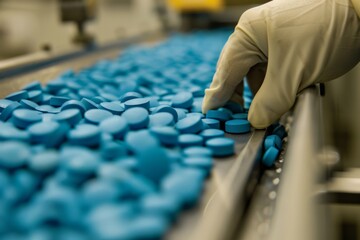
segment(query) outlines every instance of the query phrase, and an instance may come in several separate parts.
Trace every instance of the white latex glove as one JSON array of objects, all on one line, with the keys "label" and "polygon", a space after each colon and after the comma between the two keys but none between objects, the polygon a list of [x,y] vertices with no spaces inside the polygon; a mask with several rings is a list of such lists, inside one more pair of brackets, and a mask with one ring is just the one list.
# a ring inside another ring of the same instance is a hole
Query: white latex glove
[{"label": "white latex glove", "polygon": [[210,87],[206,90],[203,106],[203,112],[220,107],[230,100],[242,103],[243,77],[248,74],[249,84],[256,94],[250,108],[248,118],[252,125],[257,128],[265,128],[277,120],[292,107],[295,101],[297,94],[305,88],[316,83],[329,81],[346,73],[360,61],[360,0],[275,0],[268,3],[249,10],[244,13],[221,53],[216,72]]}]

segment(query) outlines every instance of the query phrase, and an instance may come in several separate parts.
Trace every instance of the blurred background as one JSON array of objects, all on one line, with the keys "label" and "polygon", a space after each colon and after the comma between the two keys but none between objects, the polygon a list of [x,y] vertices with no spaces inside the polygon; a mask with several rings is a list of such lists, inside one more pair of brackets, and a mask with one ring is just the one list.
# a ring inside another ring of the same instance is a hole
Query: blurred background
[{"label": "blurred background", "polygon": [[[265,2],[265,0],[200,0],[192,1],[170,0],[103,0],[99,1],[91,0],[0,0],[0,59],[4,59],[43,50],[50,50],[58,52],[70,49],[79,44],[92,40],[101,45],[127,38],[151,32],[166,30],[174,30],[178,29],[187,30],[195,28],[205,28],[228,25],[234,25],[243,11],[252,5]],[[78,33],[81,29],[83,36]]]}]

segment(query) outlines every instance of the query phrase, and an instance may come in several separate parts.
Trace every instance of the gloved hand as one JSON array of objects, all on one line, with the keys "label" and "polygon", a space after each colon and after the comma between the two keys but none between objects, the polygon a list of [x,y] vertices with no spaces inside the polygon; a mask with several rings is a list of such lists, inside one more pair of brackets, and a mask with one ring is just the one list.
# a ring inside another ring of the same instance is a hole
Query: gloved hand
[{"label": "gloved hand", "polygon": [[277,120],[292,107],[295,101],[297,94],[305,88],[316,83],[329,81],[346,73],[360,61],[360,0],[275,0],[268,3],[246,11],[241,17],[233,33],[226,44],[220,56],[216,72],[209,88],[205,92],[203,107],[203,112],[225,105],[230,99],[242,104],[243,77],[248,74],[249,84],[255,95],[249,111],[248,119],[255,128],[265,128]]}]

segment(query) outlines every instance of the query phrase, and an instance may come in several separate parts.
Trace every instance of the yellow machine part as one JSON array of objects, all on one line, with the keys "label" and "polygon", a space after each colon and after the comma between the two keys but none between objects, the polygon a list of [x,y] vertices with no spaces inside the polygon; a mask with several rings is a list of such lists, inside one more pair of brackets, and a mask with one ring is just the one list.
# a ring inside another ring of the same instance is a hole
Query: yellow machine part
[{"label": "yellow machine part", "polygon": [[223,10],[224,7],[229,6],[236,6],[254,4],[262,4],[269,1],[270,0],[168,0],[169,4],[176,10],[180,12],[185,12],[189,11],[193,12],[208,11],[219,11]]},{"label": "yellow machine part", "polygon": [[193,11],[218,11],[222,10],[224,2],[223,0],[168,0],[169,4],[176,10],[180,12]]}]

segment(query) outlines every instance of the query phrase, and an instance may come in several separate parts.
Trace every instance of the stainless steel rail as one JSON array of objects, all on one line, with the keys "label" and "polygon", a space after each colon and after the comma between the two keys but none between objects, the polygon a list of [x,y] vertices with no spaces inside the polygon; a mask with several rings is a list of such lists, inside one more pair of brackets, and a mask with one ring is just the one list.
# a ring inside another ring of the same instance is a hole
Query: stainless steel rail
[{"label": "stainless steel rail", "polygon": [[255,130],[247,144],[236,160],[229,173],[226,177],[223,184],[217,190],[210,204],[206,209],[199,227],[192,239],[220,240],[232,239],[237,230],[237,227],[259,178],[261,169],[260,166],[260,160],[262,149],[262,145],[266,132],[265,130]]},{"label": "stainless steel rail", "polygon": [[313,87],[306,90],[299,97],[294,112],[294,122],[289,134],[289,145],[285,157],[284,170],[277,197],[276,210],[273,219],[269,239],[274,240],[288,239],[295,240],[303,240],[320,239],[321,228],[320,224],[322,215],[315,199],[315,194],[318,180],[320,165],[318,159],[318,155],[322,146],[321,121],[320,97],[317,88]]}]

